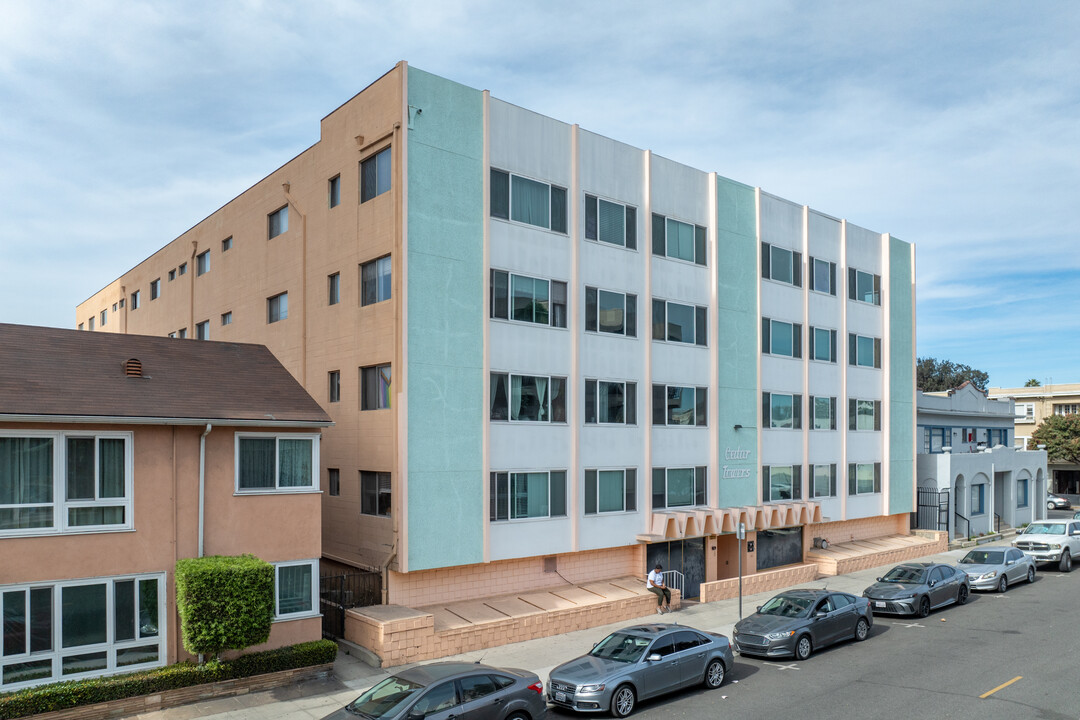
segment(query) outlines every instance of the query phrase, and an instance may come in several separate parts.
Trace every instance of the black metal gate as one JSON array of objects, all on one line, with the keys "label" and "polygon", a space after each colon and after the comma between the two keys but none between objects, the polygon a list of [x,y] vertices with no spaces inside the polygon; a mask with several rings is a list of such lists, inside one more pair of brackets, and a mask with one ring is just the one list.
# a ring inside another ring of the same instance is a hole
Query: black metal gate
[{"label": "black metal gate", "polygon": [[936,489],[919,487],[917,491],[917,506],[916,511],[912,516],[912,528],[921,529],[947,531],[949,523],[950,503],[950,493],[947,489],[940,491]]},{"label": "black metal gate", "polygon": [[376,571],[358,571],[353,573],[329,575],[320,577],[320,608],[322,615],[322,626],[324,638],[343,638],[345,633],[345,609],[359,607],[381,604],[382,591],[381,582],[381,573]]}]

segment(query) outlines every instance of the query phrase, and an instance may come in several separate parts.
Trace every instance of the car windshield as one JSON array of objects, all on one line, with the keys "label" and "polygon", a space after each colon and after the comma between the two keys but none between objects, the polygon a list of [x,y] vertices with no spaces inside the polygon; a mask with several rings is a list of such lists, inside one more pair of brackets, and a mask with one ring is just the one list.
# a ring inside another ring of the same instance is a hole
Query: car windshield
[{"label": "car windshield", "polygon": [[758,612],[763,615],[772,615],[786,617],[803,617],[808,611],[812,601],[811,598],[795,596],[779,595],[770,600],[762,606]]},{"label": "car windshield", "polygon": [[971,550],[964,558],[959,561],[963,564],[982,564],[999,565],[1003,563],[1004,557],[1004,551]]},{"label": "car windshield", "polygon": [[641,657],[651,642],[650,638],[619,632],[610,635],[596,645],[589,654],[595,657],[629,663],[637,662]]},{"label": "car windshield", "polygon": [[1037,522],[1029,525],[1023,534],[1065,535],[1065,523],[1051,523]]},{"label": "car windshield", "polygon": [[403,705],[423,690],[423,686],[401,678],[393,676],[385,679],[364,693],[346,707],[346,711],[369,718],[378,718],[395,715]]},{"label": "car windshield", "polygon": [[925,576],[925,570],[921,568],[904,566],[898,566],[893,568],[880,579],[884,582],[901,583],[923,583]]}]

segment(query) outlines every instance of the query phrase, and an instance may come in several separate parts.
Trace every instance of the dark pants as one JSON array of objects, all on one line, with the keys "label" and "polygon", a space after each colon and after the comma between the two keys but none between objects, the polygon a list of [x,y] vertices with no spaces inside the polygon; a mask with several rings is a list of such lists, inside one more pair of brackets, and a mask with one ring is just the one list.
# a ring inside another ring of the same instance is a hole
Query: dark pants
[{"label": "dark pants", "polygon": [[657,606],[666,605],[670,605],[671,593],[669,589],[665,587],[649,586],[648,590],[657,596]]}]

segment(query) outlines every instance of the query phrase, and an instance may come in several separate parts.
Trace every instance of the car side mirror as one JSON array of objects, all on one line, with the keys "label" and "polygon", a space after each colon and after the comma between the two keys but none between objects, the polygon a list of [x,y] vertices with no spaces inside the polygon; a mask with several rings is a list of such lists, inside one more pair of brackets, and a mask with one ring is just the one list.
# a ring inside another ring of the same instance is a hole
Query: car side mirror
[{"label": "car side mirror", "polygon": [[934,587],[936,583],[936,581],[932,580],[930,580],[928,584],[928,587]]},{"label": "car side mirror", "polygon": [[407,716],[406,720],[422,720],[426,717],[426,712],[414,710],[409,712]]},{"label": "car side mirror", "polygon": [[757,606],[756,609],[757,612],[760,612],[762,607],[763,606]]},{"label": "car side mirror", "polygon": [[876,578],[877,583],[878,582],[884,582],[883,577],[880,577]]},{"label": "car side mirror", "polygon": [[659,653],[652,653],[645,659],[649,662],[656,662],[661,660],[662,658]]}]

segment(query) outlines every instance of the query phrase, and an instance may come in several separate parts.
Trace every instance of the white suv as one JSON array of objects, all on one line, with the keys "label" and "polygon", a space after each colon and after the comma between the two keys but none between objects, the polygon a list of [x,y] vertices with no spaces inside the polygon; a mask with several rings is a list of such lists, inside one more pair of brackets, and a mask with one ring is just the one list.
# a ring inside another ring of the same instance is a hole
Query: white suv
[{"label": "white suv", "polygon": [[1067,572],[1071,570],[1073,557],[1080,557],[1080,520],[1045,520],[1031,523],[1023,532],[1014,539],[1012,545],[1022,551],[1037,563],[1057,563],[1060,571]]}]

